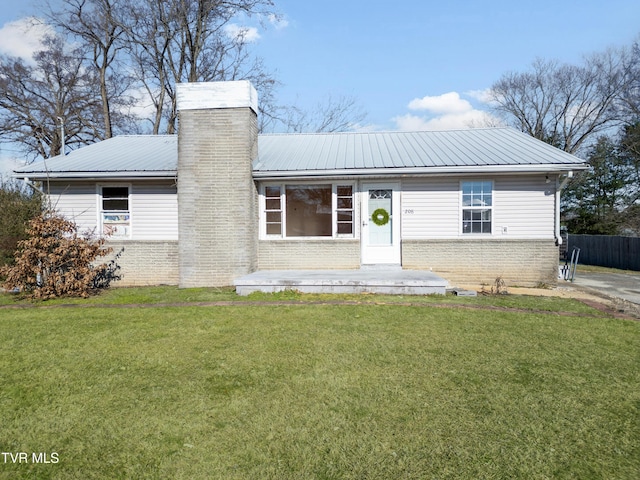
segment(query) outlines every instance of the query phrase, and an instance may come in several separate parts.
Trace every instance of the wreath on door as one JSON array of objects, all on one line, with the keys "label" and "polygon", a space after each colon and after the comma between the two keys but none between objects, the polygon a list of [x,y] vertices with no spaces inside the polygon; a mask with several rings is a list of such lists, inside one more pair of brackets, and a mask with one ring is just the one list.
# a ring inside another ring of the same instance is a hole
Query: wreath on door
[{"label": "wreath on door", "polygon": [[378,208],[372,213],[371,220],[378,226],[382,226],[386,225],[389,221],[390,217],[389,213],[383,208]]}]

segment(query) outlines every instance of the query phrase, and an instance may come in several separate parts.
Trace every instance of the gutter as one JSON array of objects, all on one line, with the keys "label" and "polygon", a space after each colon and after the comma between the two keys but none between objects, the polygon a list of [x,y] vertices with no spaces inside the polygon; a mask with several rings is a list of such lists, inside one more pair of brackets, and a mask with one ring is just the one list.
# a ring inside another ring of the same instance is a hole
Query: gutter
[{"label": "gutter", "polygon": [[560,176],[556,180],[555,205],[556,212],[555,217],[555,234],[556,245],[562,245],[562,239],[560,231],[560,202],[561,192],[564,188],[568,182],[574,175],[573,170],[567,172],[567,174],[564,179],[560,183]]},{"label": "gutter", "polygon": [[130,172],[126,171],[114,172],[49,172],[43,175],[42,171],[20,172],[13,171],[12,177],[18,179],[39,181],[54,180],[94,180],[115,179],[119,180],[132,179],[159,179],[174,178],[178,173],[174,170],[169,171],[150,171]]},{"label": "gutter", "polygon": [[308,178],[349,177],[406,177],[418,175],[430,175],[489,174],[509,174],[562,172],[569,172],[575,170],[589,168],[578,164],[565,164],[515,165],[481,165],[450,167],[420,167],[376,168],[337,169],[317,170],[259,170],[259,164],[253,169],[253,179],[258,180],[272,180],[286,178]]}]

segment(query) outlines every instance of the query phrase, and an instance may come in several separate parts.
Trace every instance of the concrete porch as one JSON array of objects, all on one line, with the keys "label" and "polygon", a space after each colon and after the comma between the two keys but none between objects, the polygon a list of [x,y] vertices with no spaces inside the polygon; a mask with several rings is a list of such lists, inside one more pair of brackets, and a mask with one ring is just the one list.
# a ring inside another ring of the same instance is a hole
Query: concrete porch
[{"label": "concrete porch", "polygon": [[400,267],[381,267],[377,266],[351,270],[267,270],[259,271],[237,278],[234,282],[237,294],[244,296],[257,291],[272,293],[287,290],[295,290],[305,293],[373,293],[414,295],[445,294],[448,282],[444,279],[429,271],[414,270],[404,270]]}]

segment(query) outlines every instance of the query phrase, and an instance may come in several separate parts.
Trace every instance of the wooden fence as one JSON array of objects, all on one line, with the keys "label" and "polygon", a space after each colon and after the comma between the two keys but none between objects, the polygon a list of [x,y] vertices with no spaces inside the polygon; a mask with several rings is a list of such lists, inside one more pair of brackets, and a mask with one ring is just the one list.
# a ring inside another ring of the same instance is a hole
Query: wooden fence
[{"label": "wooden fence", "polygon": [[580,248],[579,259],[579,263],[589,265],[595,265],[628,270],[640,271],[640,237],[607,236],[603,235],[568,235],[567,250],[569,257],[574,247]]}]

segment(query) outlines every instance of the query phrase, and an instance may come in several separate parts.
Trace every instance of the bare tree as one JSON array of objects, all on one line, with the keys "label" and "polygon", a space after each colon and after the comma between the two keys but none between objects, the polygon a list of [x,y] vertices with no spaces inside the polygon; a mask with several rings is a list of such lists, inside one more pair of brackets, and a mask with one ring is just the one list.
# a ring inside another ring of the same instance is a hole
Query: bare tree
[{"label": "bare tree", "polygon": [[58,0],[54,8],[49,7],[48,19],[56,28],[82,44],[82,51],[86,53],[88,65],[95,70],[100,92],[104,138],[111,138],[114,134],[114,126],[124,127],[124,113],[132,104],[134,100],[126,93],[131,81],[127,73],[127,69],[119,55],[125,47],[122,11],[129,0]]},{"label": "bare tree", "polygon": [[289,132],[305,132],[328,133],[352,130],[357,127],[366,119],[367,115],[355,97],[349,96],[334,97],[330,95],[309,110],[305,110],[297,106],[283,107],[284,114],[273,123],[281,123],[284,129]]},{"label": "bare tree", "polygon": [[594,139],[604,131],[620,124],[621,118],[618,102],[628,86],[628,78],[624,73],[624,67],[620,51],[610,50],[604,53],[595,54],[585,59],[584,65],[577,66],[539,60],[533,63],[532,71],[523,73],[507,73],[491,87],[491,97],[496,106],[495,110],[509,122],[522,131],[571,153],[575,153],[590,139]]},{"label": "bare tree", "polygon": [[628,119],[627,124],[634,124],[640,120],[640,37],[633,44],[630,49],[623,51],[623,55],[622,60],[625,78],[626,87],[621,97],[621,109],[623,113]]},{"label": "bare tree", "polygon": [[351,128],[366,116],[352,97],[330,98],[309,113],[295,107],[278,107],[275,93],[279,83],[260,58],[252,54],[251,45],[255,38],[255,29],[240,26],[247,18],[260,19],[271,18],[274,10],[273,0],[57,0],[46,7],[49,20],[61,34],[47,42],[34,61],[6,58],[0,59],[0,130],[2,141],[22,143],[31,158],[55,156],[62,149],[60,122],[64,122],[67,145],[71,147],[91,143],[117,134],[142,130],[140,118],[149,119],[152,133],[175,133],[177,128],[176,87],[177,83],[249,79],[259,92],[260,130],[284,124],[289,131],[336,131]]},{"label": "bare tree", "polygon": [[100,99],[94,92],[95,78],[92,73],[83,68],[81,48],[67,50],[64,38],[58,36],[45,39],[43,50],[34,55],[34,65],[27,63],[22,59],[4,56],[0,58],[0,136],[3,142],[13,142],[21,145],[30,161],[38,157],[46,158],[60,154],[62,145],[61,121],[64,121],[66,144],[70,146],[88,144],[105,137],[101,119]]},{"label": "bare tree", "polygon": [[272,0],[141,0],[129,3],[127,32],[131,55],[137,72],[137,76],[149,98],[154,109],[153,132],[159,133],[163,123],[166,133],[175,133],[177,119],[175,85],[182,82],[212,81],[246,79],[252,80],[259,92],[262,104],[273,99],[273,90],[277,84],[272,75],[268,73],[261,60],[252,56],[248,48],[250,41],[247,29],[231,30],[232,21],[240,15],[251,16],[271,14]]}]

